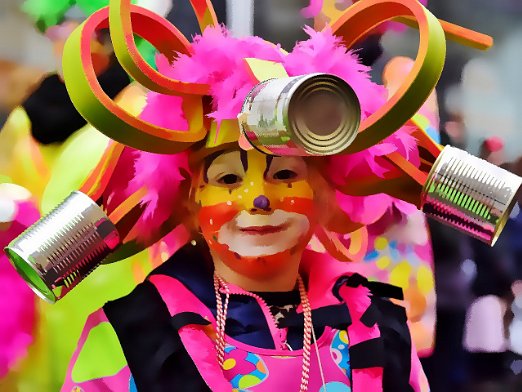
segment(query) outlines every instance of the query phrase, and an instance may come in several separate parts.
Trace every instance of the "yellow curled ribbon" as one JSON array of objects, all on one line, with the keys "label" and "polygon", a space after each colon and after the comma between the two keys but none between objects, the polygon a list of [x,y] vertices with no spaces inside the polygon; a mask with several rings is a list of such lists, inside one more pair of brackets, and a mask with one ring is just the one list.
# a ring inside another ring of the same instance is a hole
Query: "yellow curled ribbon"
[{"label": "yellow curled ribbon", "polygon": [[[174,130],[158,126],[138,118],[117,105],[102,89],[97,79],[91,56],[91,43],[93,34],[109,25],[109,8],[103,8],[92,15],[73,32],[65,44],[63,60],[64,78],[71,100],[81,115],[96,128],[110,138],[126,145],[142,150],[157,153],[177,153],[184,150],[194,143],[203,139],[207,132],[204,126],[202,98],[201,93],[205,92],[208,86],[175,81],[165,77],[154,80],[157,87],[162,79],[166,84],[162,87],[176,89],[169,94],[195,94],[183,96],[183,110],[189,125],[189,130]],[[136,33],[147,39],[164,54],[171,57],[173,52],[189,53],[190,45],[178,30],[160,16],[142,8],[128,4],[130,17]],[[138,80],[137,73],[131,75]],[[122,46],[115,41],[115,47]],[[132,35],[132,30],[126,32]]]},{"label": "yellow curled ribbon", "polygon": [[446,51],[446,44],[444,31],[436,17],[432,14],[416,0],[365,0],[354,4],[331,26],[333,33],[343,38],[346,46],[350,48],[369,31],[381,23],[397,17],[413,17],[419,28],[420,42],[417,56],[410,74],[406,77],[402,85],[388,101],[374,113],[362,121],[358,136],[344,152],[351,153],[363,150],[376,144],[396,131],[414,115],[431,93],[439,79],[443,68]]}]

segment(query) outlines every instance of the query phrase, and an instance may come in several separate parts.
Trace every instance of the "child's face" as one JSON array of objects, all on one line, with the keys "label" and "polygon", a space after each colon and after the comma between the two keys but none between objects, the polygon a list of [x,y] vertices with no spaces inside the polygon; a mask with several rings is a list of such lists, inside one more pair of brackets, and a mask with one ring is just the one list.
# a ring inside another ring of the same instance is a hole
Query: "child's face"
[{"label": "child's face", "polygon": [[208,158],[195,185],[195,201],[199,205],[198,220],[201,230],[209,246],[230,269],[250,278],[266,278],[280,271],[292,254],[305,248],[316,226],[316,208],[314,202],[314,192],[309,182],[308,168],[303,158],[295,157],[270,157],[255,150],[247,151],[232,150],[219,153]]}]

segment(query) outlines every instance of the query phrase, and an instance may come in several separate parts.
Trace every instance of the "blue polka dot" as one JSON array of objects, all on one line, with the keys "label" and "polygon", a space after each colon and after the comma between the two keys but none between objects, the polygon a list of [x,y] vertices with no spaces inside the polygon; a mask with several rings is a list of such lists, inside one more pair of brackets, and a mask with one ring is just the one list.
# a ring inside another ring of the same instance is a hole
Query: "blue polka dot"
[{"label": "blue polka dot", "polygon": [[320,388],[319,392],[350,392],[352,391],[351,387],[348,386],[341,382],[329,382]]},{"label": "blue polka dot", "polygon": [[129,392],[137,392],[137,387],[134,380],[133,376],[131,374],[129,381]]},{"label": "blue polka dot", "polygon": [[367,253],[364,259],[366,261],[370,261],[376,259],[379,255],[380,254],[376,251],[374,250],[372,251]]}]

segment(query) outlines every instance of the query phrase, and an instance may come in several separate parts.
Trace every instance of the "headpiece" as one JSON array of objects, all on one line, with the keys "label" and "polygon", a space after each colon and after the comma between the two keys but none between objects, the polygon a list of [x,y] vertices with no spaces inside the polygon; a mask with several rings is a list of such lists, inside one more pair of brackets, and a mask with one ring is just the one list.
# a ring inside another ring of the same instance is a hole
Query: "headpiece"
[{"label": "headpiece", "polygon": [[[416,0],[362,0],[349,7],[340,18],[320,31],[306,29],[310,39],[298,43],[289,54],[276,45],[256,37],[234,38],[217,22],[210,0],[190,0],[203,33],[191,44],[176,27],[154,13],[130,4],[130,0],[110,0],[110,6],[93,14],[70,36],[64,51],[64,77],[73,102],[81,114],[99,130],[115,141],[79,193],[73,193],[64,203],[9,246],[7,252],[15,265],[38,292],[52,302],[61,297],[104,259],[109,262],[125,258],[151,245],[183,222],[181,201],[189,195],[191,161],[228,146],[247,145],[268,154],[306,156],[321,162],[323,178],[335,189],[337,214],[315,233],[327,250],[341,261],[361,258],[365,251],[365,224],[372,223],[365,205],[368,197],[378,197],[388,204],[398,199],[414,204],[428,213],[489,243],[495,242],[521,181],[518,177],[494,167],[484,167],[464,152],[449,147],[444,150],[430,139],[414,116],[433,90],[442,70],[445,56],[445,35],[460,42],[483,49],[493,44],[489,37],[437,19]],[[396,93],[388,99],[384,88],[371,81],[367,69],[349,49],[377,25],[394,19],[419,29],[420,45],[412,70]],[[139,117],[133,116],[114,103],[101,89],[92,66],[90,45],[92,34],[108,26],[118,61],[133,78],[151,91],[146,108]],[[137,49],[133,35],[141,37],[154,45],[161,54],[157,61],[158,70],[148,65]],[[317,117],[302,109],[318,96],[329,98],[327,109],[343,108]],[[352,242],[347,250],[340,242],[337,233],[351,233]]]}]

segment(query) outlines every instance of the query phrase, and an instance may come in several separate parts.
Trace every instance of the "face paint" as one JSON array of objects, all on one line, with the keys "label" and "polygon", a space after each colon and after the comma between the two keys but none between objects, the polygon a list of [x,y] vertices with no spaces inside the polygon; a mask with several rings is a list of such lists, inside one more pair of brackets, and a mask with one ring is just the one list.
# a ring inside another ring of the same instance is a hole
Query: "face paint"
[{"label": "face paint", "polygon": [[305,161],[298,157],[275,157],[267,156],[255,150],[246,152],[235,151],[225,152],[206,163],[195,189],[195,200],[199,204],[198,219],[201,230],[211,250],[230,268],[236,272],[250,278],[264,278],[272,276],[283,268],[292,255],[303,250],[306,246],[316,226],[315,204],[313,199],[314,193],[308,181],[308,171]]}]

